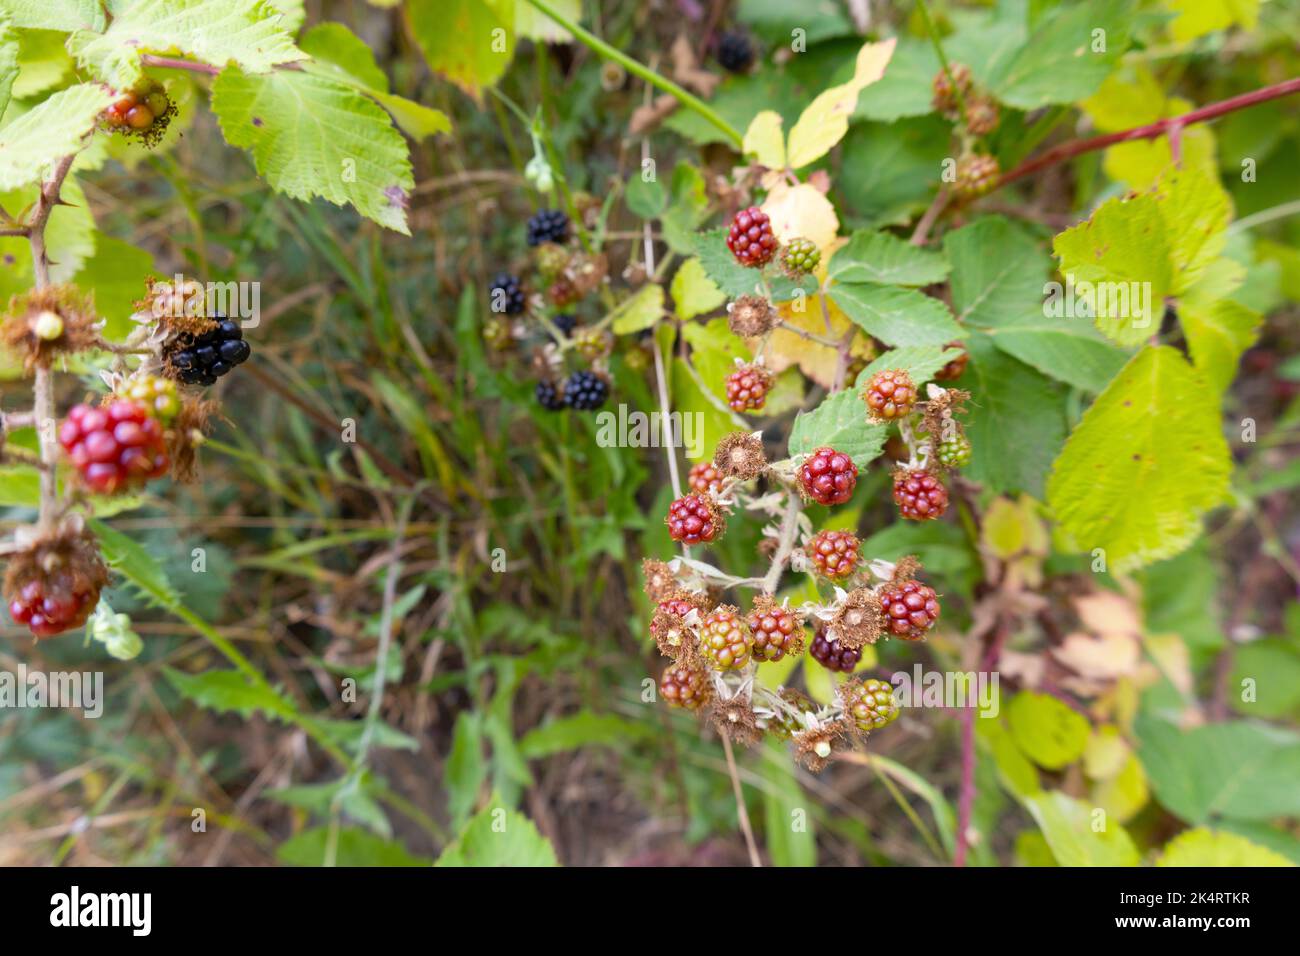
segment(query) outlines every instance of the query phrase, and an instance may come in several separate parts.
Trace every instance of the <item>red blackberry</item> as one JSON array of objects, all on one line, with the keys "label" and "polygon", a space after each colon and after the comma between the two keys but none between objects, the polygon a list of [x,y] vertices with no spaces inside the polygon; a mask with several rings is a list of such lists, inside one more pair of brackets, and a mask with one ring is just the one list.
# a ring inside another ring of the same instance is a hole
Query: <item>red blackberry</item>
[{"label": "red blackberry", "polygon": [[705,618],[698,632],[700,652],[718,670],[738,669],[748,664],[753,646],[753,638],[746,623],[739,616],[735,607],[725,606],[716,609]]},{"label": "red blackberry", "polygon": [[986,97],[974,97],[967,100],[964,115],[966,127],[970,134],[976,136],[984,136],[993,132],[1000,123],[1000,112],[997,104],[993,99]]},{"label": "red blackberry", "polygon": [[538,403],[545,409],[551,411],[557,411],[563,409],[566,403],[563,389],[553,381],[545,379],[537,382],[535,390],[535,396]]},{"label": "red blackberry", "polygon": [[747,623],[753,637],[752,655],[755,661],[768,662],[781,660],[787,653],[796,654],[802,650],[803,629],[794,613],[789,608],[778,605],[769,598],[764,597],[758,599],[747,618]]},{"label": "red blackberry", "polygon": [[603,405],[609,395],[609,384],[594,372],[584,370],[572,373],[563,387],[565,405],[578,410],[591,410]]},{"label": "red blackberry", "polygon": [[108,579],[108,571],[94,536],[84,529],[72,530],[66,527],[36,541],[25,549],[12,554],[5,574],[3,592],[11,616],[16,623],[26,625],[36,638],[46,638],[84,624],[98,603],[100,593]]},{"label": "red blackberry", "polygon": [[704,461],[693,466],[690,471],[688,482],[692,490],[701,495],[715,494],[721,491],[723,478],[712,461]]},{"label": "red blackberry", "polygon": [[726,242],[733,255],[743,267],[761,267],[772,260],[778,250],[778,242],[772,231],[769,217],[756,207],[749,207],[736,214],[731,223]]},{"label": "red blackberry", "polygon": [[748,71],[755,59],[754,45],[748,34],[739,30],[725,31],[719,37],[715,54],[718,63],[727,71],[733,73],[742,73]]},{"label": "red blackberry", "polygon": [[709,500],[700,494],[693,493],[672,501],[666,521],[672,539],[690,545],[710,542],[720,535],[725,528],[721,515]]},{"label": "red blackberry", "polygon": [[[969,354],[963,350],[961,355],[945,364],[934,376],[936,381],[950,381],[959,378],[965,370],[969,361]],[[962,348],[961,342],[951,342],[944,347],[948,349]]]},{"label": "red blackberry", "polygon": [[843,696],[845,713],[853,720],[858,729],[865,733],[882,728],[895,720],[899,714],[899,707],[893,696],[893,687],[884,681],[876,679],[867,679],[859,685],[846,687]]},{"label": "red blackberry", "polygon": [[905,370],[887,369],[874,374],[864,387],[862,396],[868,406],[870,417],[875,420],[888,421],[902,418],[908,415],[914,406],[917,396],[917,391],[910,376]]},{"label": "red blackberry", "polygon": [[851,458],[828,447],[820,447],[802,465],[799,472],[799,481],[805,495],[813,500],[825,505],[841,504],[849,500],[856,484],[858,470]]},{"label": "red blackberry", "polygon": [[859,553],[860,541],[854,534],[846,531],[822,530],[815,535],[805,550],[818,572],[829,580],[840,581],[851,575],[856,568],[860,557]]},{"label": "red blackberry", "polygon": [[820,263],[820,251],[813,241],[806,238],[799,237],[791,240],[781,249],[781,263],[783,271],[792,279],[797,279],[810,274],[815,271]]},{"label": "red blackberry", "polygon": [[939,479],[923,469],[901,470],[895,473],[893,496],[903,517],[914,520],[924,520],[937,518],[943,515],[948,505],[948,491]]},{"label": "red blackberry", "polygon": [[86,486],[95,493],[110,494],[143,484],[166,473],[169,465],[162,425],[141,405],[133,401],[118,399],[102,409],[80,404],[70,410],[59,431],[58,438],[73,465],[78,469]]},{"label": "red blackberry", "polygon": [[175,375],[182,383],[206,386],[214,385],[216,380],[246,360],[251,355],[251,348],[243,338],[239,324],[227,318],[219,316],[212,328],[200,334],[184,333],[171,342],[164,352],[164,359],[175,371]]},{"label": "red blackberry", "polygon": [[494,277],[489,285],[489,293],[490,307],[493,312],[514,315],[523,313],[526,306],[526,300],[522,285],[518,277],[505,273],[499,273]]},{"label": "red blackberry", "polygon": [[921,640],[934,625],[940,614],[940,607],[935,590],[917,581],[907,581],[901,584],[886,586],[877,593],[886,620],[885,629],[891,634],[906,640]]},{"label": "red blackberry", "polygon": [[767,393],[771,386],[772,376],[766,369],[760,366],[747,364],[741,366],[728,375],[725,382],[728,402],[731,408],[738,412],[761,410],[765,404]]},{"label": "red blackberry", "polygon": [[670,663],[664,671],[659,682],[659,691],[664,700],[670,705],[694,711],[707,701],[711,695],[711,687],[706,673],[702,669]]},{"label": "red blackberry", "polygon": [[809,649],[809,653],[824,667],[832,671],[851,673],[861,660],[861,650],[843,647],[837,640],[828,640],[823,630],[819,628]]},{"label": "red blackberry", "polygon": [[160,84],[150,83],[140,90],[126,92],[106,108],[102,114],[105,125],[114,132],[139,133],[147,145],[154,145],[161,136],[175,110]]},{"label": "red blackberry", "polygon": [[543,210],[528,219],[526,241],[531,248],[547,243],[563,244],[568,239],[570,228],[570,221],[568,216],[560,210]]}]

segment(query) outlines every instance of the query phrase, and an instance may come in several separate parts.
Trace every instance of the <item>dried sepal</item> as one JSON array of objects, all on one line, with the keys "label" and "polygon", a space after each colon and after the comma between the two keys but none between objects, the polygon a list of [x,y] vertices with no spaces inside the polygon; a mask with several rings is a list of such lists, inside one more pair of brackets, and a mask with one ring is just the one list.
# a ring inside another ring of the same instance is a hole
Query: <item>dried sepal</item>
[{"label": "dried sepal", "polygon": [[92,298],[69,285],[57,285],[11,297],[7,314],[0,326],[0,342],[13,352],[22,356],[24,370],[29,373],[39,366],[49,367],[57,357],[86,351],[97,346],[101,340],[102,320],[96,315]]},{"label": "dried sepal", "polygon": [[187,483],[196,480],[198,448],[205,442],[210,419],[218,410],[218,403],[187,396],[182,399],[179,410],[166,432],[167,452],[172,464],[171,475],[177,481]]},{"label": "dried sepal", "polygon": [[775,328],[779,317],[776,310],[768,299],[757,295],[742,295],[728,307],[728,325],[732,333],[743,338],[753,338],[765,335]]},{"label": "dried sepal", "polygon": [[831,620],[828,629],[830,637],[849,649],[857,649],[867,644],[875,644],[883,634],[883,616],[879,598],[870,588],[861,587],[849,592]]},{"label": "dried sepal", "polygon": [[747,696],[738,695],[726,700],[716,699],[710,711],[710,717],[719,734],[726,734],[730,739],[747,747],[755,746],[762,739],[762,731],[759,727],[757,718]]},{"label": "dried sepal", "polygon": [[671,567],[665,562],[647,558],[642,561],[642,570],[644,581],[644,591],[651,600],[657,602],[664,600],[670,593],[679,586]]},{"label": "dried sepal", "polygon": [[722,437],[715,450],[714,463],[720,473],[726,478],[734,478],[741,481],[753,479],[762,473],[767,464],[760,433],[734,432]]},{"label": "dried sepal", "polygon": [[852,722],[845,719],[822,723],[817,726],[795,735],[793,739],[796,758],[808,769],[813,772],[819,772],[826,767],[833,753],[845,749],[852,729]]}]

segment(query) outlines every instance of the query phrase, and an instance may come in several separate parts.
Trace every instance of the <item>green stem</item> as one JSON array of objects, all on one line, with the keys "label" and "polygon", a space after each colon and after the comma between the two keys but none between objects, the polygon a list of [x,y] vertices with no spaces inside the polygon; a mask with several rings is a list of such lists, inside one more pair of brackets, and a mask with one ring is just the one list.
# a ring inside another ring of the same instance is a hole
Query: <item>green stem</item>
[{"label": "green stem", "polygon": [[742,135],[708,105],[685,89],[623,53],[561,14],[546,0],[525,0],[532,6],[547,16],[595,52],[618,63],[630,73],[671,95],[683,105],[695,112],[722,132],[735,147],[740,148],[743,143]]}]

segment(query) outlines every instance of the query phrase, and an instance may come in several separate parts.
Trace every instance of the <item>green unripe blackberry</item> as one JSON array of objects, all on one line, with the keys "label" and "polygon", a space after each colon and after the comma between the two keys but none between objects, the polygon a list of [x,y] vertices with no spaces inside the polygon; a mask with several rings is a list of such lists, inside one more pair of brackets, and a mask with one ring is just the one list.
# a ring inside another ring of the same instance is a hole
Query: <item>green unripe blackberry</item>
[{"label": "green unripe blackberry", "polygon": [[899,714],[899,708],[893,697],[893,687],[882,680],[868,679],[858,686],[847,688],[844,695],[845,711],[859,729],[865,733],[884,727],[895,720]]},{"label": "green unripe blackberry", "polygon": [[953,188],[958,197],[965,199],[974,199],[991,191],[996,185],[1000,175],[1000,166],[993,156],[981,154],[969,154],[958,159]]},{"label": "green unripe blackberry", "polygon": [[969,463],[972,453],[972,445],[961,429],[956,429],[950,436],[940,441],[937,450],[938,459],[946,468],[960,468]]},{"label": "green unripe blackberry", "polygon": [[783,247],[781,254],[781,264],[784,271],[788,276],[794,279],[801,278],[815,272],[820,262],[821,254],[815,243],[808,239],[800,237],[792,240]]}]

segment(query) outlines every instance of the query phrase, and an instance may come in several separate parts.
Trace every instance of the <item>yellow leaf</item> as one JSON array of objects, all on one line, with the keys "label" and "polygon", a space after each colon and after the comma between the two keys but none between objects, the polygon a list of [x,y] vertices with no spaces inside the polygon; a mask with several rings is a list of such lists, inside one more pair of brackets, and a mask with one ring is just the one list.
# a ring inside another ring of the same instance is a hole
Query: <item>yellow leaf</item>
[{"label": "yellow leaf", "polygon": [[[805,338],[787,329],[778,328],[771,334],[765,354],[768,367],[778,372],[796,364],[807,377],[829,389],[833,384],[838,358],[836,350]],[[784,322],[822,337],[829,337],[839,340],[851,326],[851,322],[830,298],[824,299],[830,324],[829,334],[822,312],[822,296],[811,296],[778,305],[778,312]]]},{"label": "yellow leaf", "polygon": [[838,218],[833,206],[824,194],[810,184],[802,183],[792,186],[787,181],[774,184],[761,208],[770,218],[773,231],[778,239],[783,242],[802,237],[813,241],[821,251],[823,261],[829,261],[829,246],[835,241],[839,226]]},{"label": "yellow leaf", "polygon": [[784,169],[786,162],[784,139],[783,118],[775,111],[765,110],[755,116],[745,134],[743,142],[743,154],[752,155],[757,163],[770,169]]},{"label": "yellow leaf", "polygon": [[865,44],[858,53],[854,77],[849,82],[829,89],[818,95],[805,110],[790,132],[787,159],[791,168],[798,169],[822,157],[842,139],[847,132],[850,117],[856,109],[857,100],[861,90],[880,79],[892,56],[896,40],[890,39],[882,42]]}]

